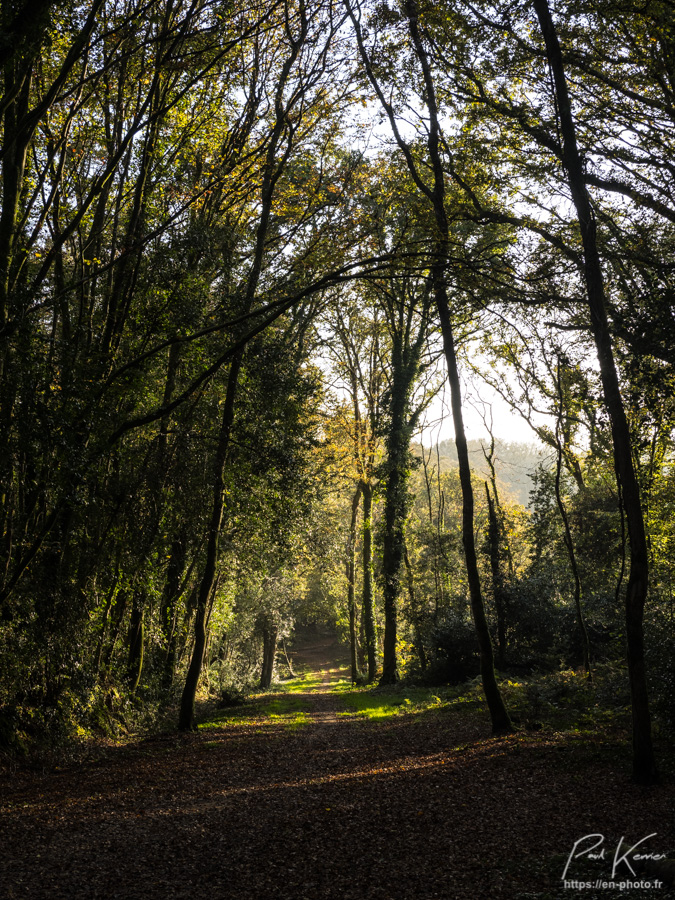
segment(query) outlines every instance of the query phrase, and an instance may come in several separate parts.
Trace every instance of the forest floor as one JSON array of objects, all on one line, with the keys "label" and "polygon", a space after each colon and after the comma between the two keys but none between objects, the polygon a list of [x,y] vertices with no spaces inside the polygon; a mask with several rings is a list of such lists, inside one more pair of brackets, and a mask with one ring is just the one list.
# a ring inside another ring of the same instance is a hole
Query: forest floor
[{"label": "forest floor", "polygon": [[[199,731],[190,735],[166,734],[110,748],[86,762],[43,773],[18,770],[0,780],[0,897],[6,900],[97,898],[214,898],[308,900],[481,900],[672,896],[673,888],[655,888],[652,874],[634,876],[622,862],[614,875],[615,887],[597,888],[596,881],[611,882],[614,857],[651,835],[635,852],[675,854],[675,788],[671,771],[660,787],[644,788],[630,784],[626,735],[606,728],[557,730],[547,725],[505,737],[490,737],[489,720],[480,694],[409,688],[355,689],[348,683],[345,650],[327,635],[319,635],[294,649],[294,664],[300,676],[234,709],[205,708]],[[603,838],[592,861],[587,855],[569,863],[566,889],[561,878],[575,843],[588,835],[598,836],[578,845],[578,853]],[[619,887],[619,882],[646,882],[651,888]]]}]

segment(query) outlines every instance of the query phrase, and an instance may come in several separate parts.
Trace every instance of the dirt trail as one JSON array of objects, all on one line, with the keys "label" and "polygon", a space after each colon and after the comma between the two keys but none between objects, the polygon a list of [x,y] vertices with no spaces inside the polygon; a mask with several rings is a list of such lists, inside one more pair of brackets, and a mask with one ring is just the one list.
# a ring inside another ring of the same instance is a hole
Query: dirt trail
[{"label": "dirt trail", "polygon": [[294,696],[303,698],[308,715],[316,725],[333,726],[338,722],[338,712],[343,709],[338,697],[332,692],[337,682],[350,678],[349,648],[340,642],[334,633],[326,631],[318,634],[304,634],[295,640],[293,648],[289,653],[295,671],[309,679],[310,683],[306,691],[295,692]]},{"label": "dirt trail", "polygon": [[[168,734],[118,749],[93,763],[46,774],[20,772],[0,783],[0,897],[4,900],[194,900],[523,900],[573,899],[574,892],[559,890],[563,863],[578,838],[596,832],[605,835],[609,848],[623,835],[634,842],[656,831],[650,850],[658,853],[673,850],[675,795],[672,782],[649,791],[627,783],[628,754],[605,736],[596,740],[552,732],[492,738],[483,709],[458,707],[394,717],[380,722],[339,716],[342,702],[330,689],[344,672],[344,652],[319,636],[314,645],[299,643],[293,651],[296,665],[325,674],[304,692],[273,695],[232,712],[227,720],[186,736]],[[310,716],[296,727],[264,714],[265,707],[295,697]],[[650,900],[663,895],[652,889]]]},{"label": "dirt trail", "polygon": [[305,632],[297,637],[289,654],[292,659],[294,668],[297,673],[314,674],[321,677],[321,684],[318,690],[329,691],[335,682],[349,677],[349,648],[340,642],[337,636],[332,632],[326,630],[315,635]]}]

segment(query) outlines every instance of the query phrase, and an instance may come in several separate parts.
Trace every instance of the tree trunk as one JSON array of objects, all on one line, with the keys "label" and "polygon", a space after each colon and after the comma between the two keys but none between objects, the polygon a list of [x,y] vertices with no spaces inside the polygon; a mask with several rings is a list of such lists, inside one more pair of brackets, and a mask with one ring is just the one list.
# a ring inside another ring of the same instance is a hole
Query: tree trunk
[{"label": "tree trunk", "polygon": [[[435,264],[436,303],[441,326],[451,394],[451,401],[462,494],[462,534],[472,614],[479,646],[482,684],[490,712],[493,733],[507,733],[514,730],[496,680],[493,650],[482,596],[473,529],[474,511],[474,499],[469,458],[461,404],[461,389],[442,265]],[[439,253],[440,260],[446,258],[444,246]]]},{"label": "tree trunk", "polygon": [[560,45],[547,0],[533,0],[545,44],[547,57],[553,77],[563,143],[562,160],[577,215],[584,251],[584,271],[590,315],[590,326],[596,347],[606,408],[610,417],[616,474],[621,489],[628,528],[631,560],[626,593],[626,627],[628,664],[632,706],[633,777],[638,783],[647,784],[659,780],[653,750],[644,656],[643,617],[648,588],[649,570],[648,551],[638,482],[633,464],[630,432],[621,394],[610,334],[606,307],[603,276],[597,244],[597,225],[586,186],[581,156],[579,152]]},{"label": "tree trunk", "polygon": [[102,661],[99,670],[99,679],[102,681],[108,672],[111,663],[119,633],[127,606],[127,592],[124,590],[120,590],[115,597],[111,612],[112,624],[110,640],[107,649],[102,654]]},{"label": "tree trunk", "polygon": [[[194,704],[206,642],[206,628],[207,606],[215,580],[221,524],[224,511],[224,473],[234,416],[234,407],[239,375],[245,352],[243,348],[233,358],[229,374],[218,446],[215,459],[211,517],[208,532],[205,566],[198,594],[195,622],[195,642],[181,702],[178,726],[180,730],[194,729]],[[290,154],[292,143],[290,135],[281,158],[277,160],[276,155],[283,136],[289,127],[288,112],[282,101],[284,89],[307,34],[307,19],[301,6],[301,33],[298,40],[291,40],[290,51],[282,67],[276,89],[275,120],[266,154],[261,193],[261,207],[251,268],[248,274],[242,312],[248,314],[252,308],[262,269],[265,245],[271,214],[275,187],[280,177]]]},{"label": "tree trunk", "polygon": [[292,678],[296,678],[297,676],[294,670],[292,660],[286,648],[285,639],[282,639],[281,644],[282,650],[291,679]]},{"label": "tree trunk", "polygon": [[353,497],[347,549],[346,574],[347,578],[350,645],[351,677],[352,683],[356,683],[359,677],[358,660],[358,643],[356,622],[357,616],[355,597],[355,558],[356,530],[358,511],[362,489],[360,483]]},{"label": "tree trunk", "polygon": [[194,705],[206,644],[206,623],[209,599],[215,582],[221,524],[224,510],[224,472],[234,415],[234,405],[239,373],[243,357],[243,350],[234,358],[230,369],[219,440],[214,467],[211,516],[207,538],[206,556],[204,568],[198,591],[194,631],[194,647],[181,700],[178,726],[179,730],[194,730]]},{"label": "tree trunk", "polygon": [[489,485],[485,482],[486,495],[488,506],[488,537],[493,593],[497,623],[497,665],[502,669],[505,664],[506,638],[505,593],[501,554],[501,530],[497,508],[497,496],[493,499],[490,494]]},{"label": "tree trunk", "polygon": [[417,170],[410,147],[400,135],[390,107],[379,88],[378,93],[388,112],[397,141],[405,156],[410,173],[418,188],[431,204],[436,224],[438,239],[431,273],[435,303],[441,327],[444,352],[447,365],[463,502],[462,525],[464,550],[472,612],[480,650],[482,682],[495,733],[510,732],[513,727],[496,682],[492,645],[485,615],[477,564],[473,526],[474,502],[471,475],[461,403],[461,390],[445,279],[448,256],[449,225],[445,205],[445,175],[440,149],[440,127],[435,88],[428,57],[420,33],[416,0],[405,0],[404,9],[413,46],[421,67],[424,86],[424,98],[429,114],[429,126],[426,140],[430,167],[433,174],[433,189],[428,186]]},{"label": "tree trunk", "polygon": [[128,640],[128,677],[130,685],[131,694],[135,694],[140,682],[144,660],[144,633],[143,606],[139,591],[135,591],[133,596],[130,626]]},{"label": "tree trunk", "polygon": [[554,482],[556,499],[564,530],[564,541],[568,556],[574,584],[574,599],[577,622],[580,633],[584,666],[588,680],[592,682],[592,674],[590,660],[590,642],[581,604],[581,582],[569,520],[562,496],[561,485],[561,474],[563,458],[561,445],[559,442],[558,448],[556,471]]},{"label": "tree trunk", "polygon": [[382,579],[384,602],[385,625],[381,685],[396,683],[399,679],[396,650],[397,638],[397,603],[400,587],[400,578],[404,552],[404,530],[407,511],[407,457],[409,449],[409,432],[406,415],[409,391],[414,369],[404,366],[401,347],[395,345],[392,360],[391,417],[388,425],[387,446],[387,474],[385,492],[383,556],[382,563]]},{"label": "tree trunk", "polygon": [[358,667],[361,672],[367,671],[366,646],[365,619],[363,607],[362,607],[358,625],[359,640],[358,647]]},{"label": "tree trunk", "polygon": [[368,682],[372,683],[375,679],[377,671],[377,636],[374,612],[372,551],[372,485],[364,482],[362,486],[363,504],[363,614],[368,671]]},{"label": "tree trunk", "polygon": [[270,688],[273,680],[274,674],[278,632],[278,626],[274,623],[270,622],[266,622],[263,629],[263,656],[260,683],[260,687],[265,690]]},{"label": "tree trunk", "polygon": [[433,561],[434,583],[434,622],[437,623],[438,612],[443,602],[443,589],[441,568],[442,548],[442,537],[444,513],[444,497],[440,481],[440,459],[438,463],[437,474],[439,497],[436,522],[434,524],[434,518],[432,506],[432,491],[428,465],[430,461],[432,449],[429,453],[429,460],[427,460],[422,447],[422,460],[425,482],[429,523],[430,529],[434,530],[434,546]]},{"label": "tree trunk", "polygon": [[415,640],[415,647],[422,672],[426,672],[427,660],[420,625],[420,612],[417,605],[417,601],[415,592],[413,572],[408,553],[407,546],[404,546],[404,560],[407,577],[407,583],[411,618],[413,623],[413,627]]},{"label": "tree trunk", "polygon": [[31,65],[18,66],[8,62],[4,67],[4,85],[6,94],[16,93],[15,99],[6,106],[3,123],[5,153],[2,162],[2,207],[0,213],[0,384],[5,374],[4,367],[6,343],[9,339],[11,278],[17,239],[17,228],[27,155],[31,132],[26,129],[25,122],[29,107],[32,79]]},{"label": "tree trunk", "polygon": [[187,551],[187,536],[182,529],[172,542],[170,556],[160,607],[160,618],[164,647],[162,686],[165,693],[169,691],[173,682],[175,665],[177,636],[176,623],[176,606],[180,598],[181,588],[181,579],[185,566]]}]

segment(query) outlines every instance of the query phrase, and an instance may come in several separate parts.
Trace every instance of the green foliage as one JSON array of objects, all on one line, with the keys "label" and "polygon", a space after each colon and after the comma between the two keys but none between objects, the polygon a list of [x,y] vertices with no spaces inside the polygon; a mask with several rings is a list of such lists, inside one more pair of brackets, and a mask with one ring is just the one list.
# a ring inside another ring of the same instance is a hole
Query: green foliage
[{"label": "green foliage", "polygon": [[439,696],[427,689],[407,685],[396,688],[365,688],[361,690],[347,689],[345,684],[345,690],[341,698],[346,711],[337,715],[362,718],[372,721],[385,721],[395,716],[412,715],[429,712],[440,707],[442,702]]}]

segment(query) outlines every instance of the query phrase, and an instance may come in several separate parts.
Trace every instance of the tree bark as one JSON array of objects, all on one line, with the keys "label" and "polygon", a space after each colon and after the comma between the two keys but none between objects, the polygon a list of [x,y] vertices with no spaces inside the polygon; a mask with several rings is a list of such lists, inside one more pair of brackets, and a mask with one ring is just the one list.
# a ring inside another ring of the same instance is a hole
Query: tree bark
[{"label": "tree bark", "polygon": [[282,638],[281,645],[284,656],[289,673],[291,678],[296,678],[297,676],[294,670],[292,660],[286,648],[285,639]]},{"label": "tree bark", "polygon": [[381,685],[397,683],[399,677],[396,651],[397,635],[397,603],[400,587],[400,575],[403,562],[405,521],[407,513],[407,459],[409,448],[409,430],[407,420],[408,397],[412,380],[416,367],[405,366],[401,346],[395,343],[392,361],[391,416],[388,424],[387,447],[387,473],[385,491],[382,577],[385,623],[383,654],[383,669],[380,681]]},{"label": "tree bark", "polygon": [[347,550],[346,570],[348,593],[348,603],[350,646],[351,676],[352,683],[356,683],[359,677],[358,658],[358,645],[356,621],[357,615],[355,596],[355,557],[356,531],[358,512],[362,488],[360,483],[353,496]]},{"label": "tree bark", "polygon": [[164,652],[162,686],[165,693],[169,691],[173,682],[177,644],[176,613],[176,608],[181,592],[181,580],[185,567],[187,552],[187,535],[182,527],[171,544],[170,557],[160,605],[160,620],[164,645]]},{"label": "tree bark", "polygon": [[372,498],[373,492],[372,485],[364,482],[362,486],[363,504],[363,614],[366,650],[368,669],[368,682],[372,683],[375,679],[377,671],[377,636],[374,612],[373,584],[372,545]]},{"label": "tree bark", "polygon": [[409,149],[406,157],[409,166],[413,165],[413,177],[432,205],[438,233],[435,258],[431,273],[434,289],[434,298],[441,328],[444,352],[447,366],[462,496],[462,528],[464,552],[472,613],[480,651],[480,667],[483,686],[491,717],[493,733],[513,732],[513,726],[496,681],[493,650],[485,613],[478,570],[473,527],[474,503],[470,464],[463,420],[461,390],[445,277],[445,271],[448,254],[449,227],[445,205],[445,178],[440,151],[440,128],[435,89],[428,58],[419,30],[417,5],[415,0],[406,0],[405,7],[411,38],[422,70],[425,89],[425,99],[430,118],[427,145],[433,176],[433,189],[426,186],[415,169]]},{"label": "tree bark", "polygon": [[556,500],[563,525],[564,542],[567,551],[574,584],[574,600],[577,622],[580,633],[584,666],[588,680],[592,682],[592,674],[590,660],[590,642],[581,604],[581,580],[579,572],[569,519],[562,496],[561,483],[561,474],[563,458],[562,447],[559,443],[554,481]]},{"label": "tree bark", "polygon": [[[481,678],[491,717],[493,733],[507,733],[514,730],[497,682],[494,667],[494,655],[482,596],[473,529],[474,511],[474,499],[469,458],[461,404],[461,389],[445,283],[441,267],[438,263],[434,265],[437,308],[440,319],[451,394],[451,402],[462,495],[462,536],[472,614],[479,646]],[[445,259],[445,249],[441,247],[440,258]]]},{"label": "tree bark", "polygon": [[274,622],[266,621],[263,627],[263,657],[261,670],[260,687],[265,690],[270,688],[273,680],[274,674],[277,642],[278,636],[278,627]]},{"label": "tree bark", "polygon": [[628,665],[632,707],[633,775],[635,782],[644,784],[653,783],[658,777],[652,742],[650,713],[645,671],[643,621],[649,578],[648,550],[639,487],[632,457],[631,437],[619,384],[608,321],[603,276],[597,243],[597,227],[584,176],[583,163],[578,146],[560,44],[547,0],[533,0],[545,44],[547,59],[552,73],[563,141],[563,164],[577,215],[584,251],[584,273],[590,316],[590,326],[596,347],[605,403],[610,418],[617,480],[622,493],[629,535],[630,565],[625,604]]},{"label": "tree bark", "polygon": [[143,668],[144,658],[144,641],[145,635],[144,628],[142,596],[138,590],[133,595],[130,626],[128,640],[128,673],[131,695],[135,694],[139,685]]},{"label": "tree bark", "polygon": [[437,474],[439,497],[436,522],[434,524],[434,518],[432,506],[432,491],[428,465],[431,458],[431,448],[429,452],[429,460],[427,460],[422,447],[422,459],[427,499],[428,516],[430,529],[434,531],[433,554],[434,592],[434,622],[437,622],[439,609],[443,601],[443,588],[441,568],[442,548],[442,535],[444,515],[444,496],[440,481],[440,461],[439,459]]},{"label": "tree bark", "polygon": [[101,655],[102,659],[99,671],[99,680],[103,681],[105,677],[108,673],[113,656],[117,640],[127,606],[128,598],[127,592],[123,589],[118,592],[114,601],[111,612],[112,623],[110,639],[107,647]]},{"label": "tree bark", "polygon": [[506,642],[506,628],[504,574],[502,569],[501,538],[502,530],[500,526],[497,504],[497,494],[493,500],[486,480],[485,486],[488,509],[488,539],[494,601],[497,620],[497,665],[502,669],[505,664]]},{"label": "tree bark", "polygon": [[427,660],[420,625],[420,612],[418,608],[415,590],[413,570],[409,557],[407,546],[404,546],[404,562],[406,570],[408,592],[410,608],[410,613],[413,625],[415,643],[415,647],[422,672],[426,672]]},{"label": "tree bark", "polygon": [[234,415],[234,406],[239,374],[243,358],[243,350],[232,361],[228,379],[226,395],[218,445],[214,465],[214,472],[211,515],[207,537],[206,558],[198,592],[194,629],[194,646],[181,700],[178,725],[179,730],[194,730],[194,706],[197,689],[202,667],[207,634],[206,623],[209,599],[215,582],[221,526],[224,509],[224,473]]}]

